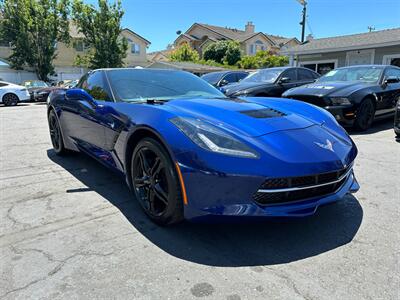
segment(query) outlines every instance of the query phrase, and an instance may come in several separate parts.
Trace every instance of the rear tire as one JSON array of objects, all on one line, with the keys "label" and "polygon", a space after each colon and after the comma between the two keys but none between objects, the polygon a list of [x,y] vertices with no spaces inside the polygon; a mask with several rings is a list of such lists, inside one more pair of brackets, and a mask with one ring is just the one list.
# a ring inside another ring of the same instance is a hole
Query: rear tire
[{"label": "rear tire", "polygon": [[367,98],[362,101],[357,111],[357,115],[354,124],[354,128],[357,130],[361,131],[365,131],[370,128],[371,125],[374,119],[375,113],[375,107],[372,100],[369,98]]},{"label": "rear tire", "polygon": [[18,104],[19,100],[18,96],[12,93],[8,93],[3,96],[2,101],[3,102],[5,106],[16,106]]},{"label": "rear tire", "polygon": [[54,150],[57,155],[62,156],[68,154],[69,152],[65,147],[64,145],[62,133],[59,123],[58,119],[54,110],[52,109],[49,113],[48,117],[49,129],[51,140],[53,147]]},{"label": "rear tire", "polygon": [[131,182],[134,194],[146,213],[152,221],[160,225],[168,225],[177,223],[183,220],[183,203],[180,184],[174,164],[164,147],[158,142],[151,138],[143,138],[136,146],[133,153],[131,163]]}]

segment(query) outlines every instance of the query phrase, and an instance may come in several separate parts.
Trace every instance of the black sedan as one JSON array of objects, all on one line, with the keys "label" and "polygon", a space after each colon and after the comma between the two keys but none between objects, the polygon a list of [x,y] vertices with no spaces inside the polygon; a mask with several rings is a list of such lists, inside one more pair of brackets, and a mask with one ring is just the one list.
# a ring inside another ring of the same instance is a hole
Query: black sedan
[{"label": "black sedan", "polygon": [[218,88],[224,86],[228,84],[235,83],[240,81],[249,75],[249,73],[245,71],[222,71],[218,72],[211,72],[200,77],[205,80],[212,85]]},{"label": "black sedan", "polygon": [[229,97],[245,96],[268,97],[280,97],[282,93],[291,88],[314,82],[320,75],[315,72],[305,68],[293,67],[276,67],[278,68],[261,69],[251,74],[241,81],[235,84],[229,84],[220,89]]},{"label": "black sedan", "polygon": [[315,83],[292,89],[284,93],[283,97],[291,98],[304,101],[324,108],[331,112],[338,122],[345,126],[351,126],[358,130],[367,130],[371,125],[374,119],[385,117],[394,113],[396,103],[400,96],[400,68],[394,66],[372,65],[363,65],[340,68],[330,71],[319,79]]},{"label": "black sedan", "polygon": [[24,82],[23,85],[27,88],[30,95],[30,97],[31,101],[35,101],[37,102],[42,101],[46,101],[47,98],[50,93],[51,92],[57,88],[49,86],[48,84],[43,81],[37,80],[30,80]]}]

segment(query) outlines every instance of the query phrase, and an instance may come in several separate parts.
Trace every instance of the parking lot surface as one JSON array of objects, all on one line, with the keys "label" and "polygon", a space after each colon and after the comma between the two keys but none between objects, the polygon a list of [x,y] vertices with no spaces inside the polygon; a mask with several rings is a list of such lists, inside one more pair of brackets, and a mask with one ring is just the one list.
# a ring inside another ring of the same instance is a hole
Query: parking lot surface
[{"label": "parking lot surface", "polygon": [[52,151],[46,119],[46,106],[42,104],[30,104],[14,107],[0,107],[0,299],[230,299],[400,299],[399,241],[400,161],[400,143],[395,141],[391,121],[379,122],[367,133],[351,133],[360,151],[354,170],[361,186],[360,192],[336,204],[320,208],[317,215],[306,219],[277,220],[248,224],[215,224],[211,225],[186,223],[168,228],[158,227],[149,221],[131,195],[121,179],[96,162],[81,154],[60,158]]}]

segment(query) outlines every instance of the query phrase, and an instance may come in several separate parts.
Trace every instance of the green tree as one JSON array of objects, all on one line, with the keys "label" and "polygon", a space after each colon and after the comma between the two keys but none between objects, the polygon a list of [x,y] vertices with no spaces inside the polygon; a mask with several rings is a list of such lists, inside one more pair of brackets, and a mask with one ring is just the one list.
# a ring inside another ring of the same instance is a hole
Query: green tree
[{"label": "green tree", "polygon": [[232,66],[236,64],[241,58],[241,53],[240,46],[239,42],[235,41],[230,41],[228,44],[227,50],[226,50],[224,58],[224,63],[225,63]]},{"label": "green tree", "polygon": [[171,53],[169,58],[173,61],[184,61],[197,62],[199,59],[199,55],[197,51],[193,49],[186,43],[185,43]]},{"label": "green tree", "polygon": [[0,31],[1,39],[10,43],[13,52],[9,58],[12,67],[16,69],[21,69],[25,66],[32,67],[40,80],[48,80],[48,75],[54,74],[54,69],[52,62],[56,57],[56,41],[69,42],[68,20],[69,12],[69,0],[0,0],[0,14],[2,17],[0,23]]},{"label": "green tree", "polygon": [[83,41],[85,46],[89,47],[89,51],[82,57],[78,57],[76,63],[86,66],[93,69],[99,68],[120,67],[124,65],[123,60],[127,54],[128,44],[126,39],[121,37],[121,33],[122,29],[120,24],[124,13],[122,9],[120,0],[110,6],[107,0],[98,0],[98,10],[92,4],[86,4],[81,0],[74,0],[73,5],[73,19],[79,30],[84,36]]},{"label": "green tree", "polygon": [[284,66],[288,64],[289,62],[288,57],[284,56],[275,55],[268,51],[259,51],[253,56],[244,56],[238,63],[239,67],[242,68],[247,69],[266,68]]},{"label": "green tree", "polygon": [[234,65],[240,60],[241,56],[240,46],[239,42],[235,41],[219,41],[209,44],[204,50],[203,55],[203,59],[207,61],[211,60],[221,64]]}]

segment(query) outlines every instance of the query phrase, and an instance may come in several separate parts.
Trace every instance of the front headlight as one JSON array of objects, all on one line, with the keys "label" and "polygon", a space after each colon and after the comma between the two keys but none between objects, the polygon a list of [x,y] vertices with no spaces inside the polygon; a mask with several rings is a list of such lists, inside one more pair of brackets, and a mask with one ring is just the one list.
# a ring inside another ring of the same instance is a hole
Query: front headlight
[{"label": "front headlight", "polygon": [[333,97],[335,98],[330,98],[332,105],[336,106],[345,105],[351,105],[351,103],[348,98],[342,97]]},{"label": "front headlight", "polygon": [[227,155],[248,158],[258,158],[259,156],[257,152],[253,150],[243,143],[235,138],[233,136],[217,127],[207,123],[198,119],[177,117],[170,120],[177,127],[191,140],[200,147],[206,150]]}]

